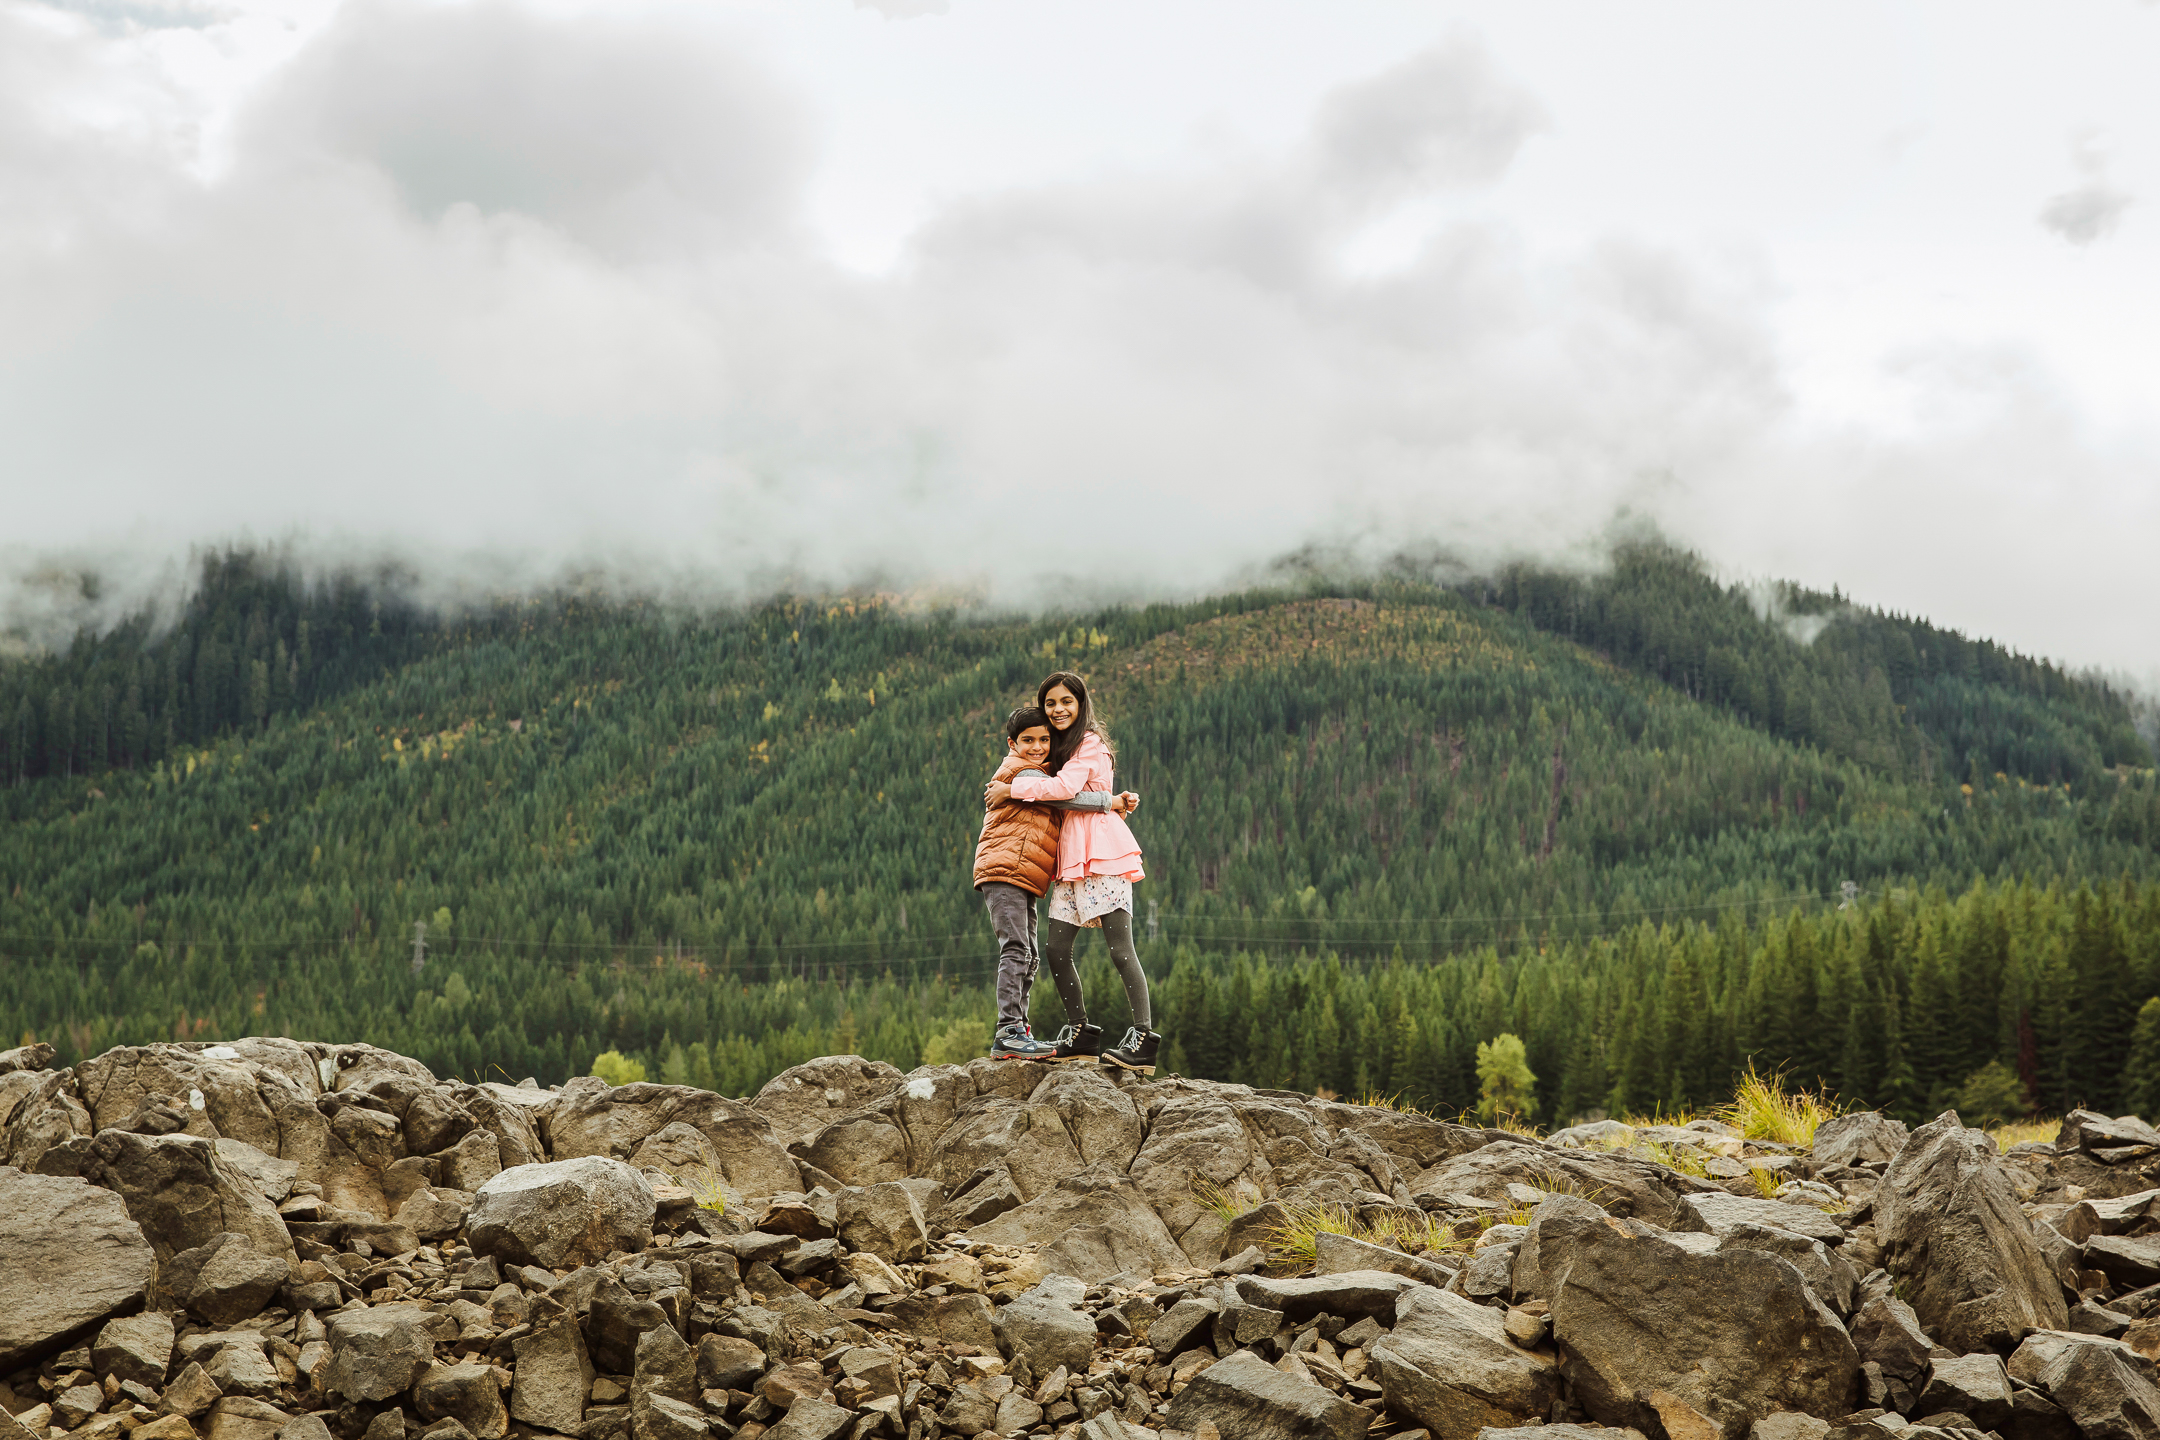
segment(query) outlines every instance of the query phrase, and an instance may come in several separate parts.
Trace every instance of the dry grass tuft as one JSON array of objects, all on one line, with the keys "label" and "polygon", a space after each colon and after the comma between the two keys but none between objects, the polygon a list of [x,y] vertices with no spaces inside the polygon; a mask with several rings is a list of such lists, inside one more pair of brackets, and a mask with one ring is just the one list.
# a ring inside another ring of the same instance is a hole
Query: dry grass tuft
[{"label": "dry grass tuft", "polygon": [[2005,1151],[2020,1143],[2052,1142],[2061,1129],[2060,1119],[2041,1118],[2027,1121],[2010,1122],[1990,1128],[1986,1132],[2000,1150]]},{"label": "dry grass tuft", "polygon": [[691,1192],[698,1207],[717,1213],[726,1213],[727,1203],[723,1177],[709,1167],[700,1165],[664,1172],[680,1187]]},{"label": "dry grass tuft", "polygon": [[1302,1206],[1291,1208],[1289,1221],[1269,1232],[1266,1245],[1273,1269],[1288,1270],[1304,1269],[1316,1263],[1317,1236],[1324,1233],[1340,1235],[1414,1255],[1426,1249],[1442,1250],[1466,1244],[1457,1240],[1448,1224],[1428,1216],[1390,1210],[1371,1226],[1358,1220],[1346,1206]]},{"label": "dry grass tuft", "polygon": [[1779,1190],[1789,1177],[1775,1170],[1750,1166],[1748,1170],[1748,1177],[1758,1196],[1764,1199],[1775,1199]]},{"label": "dry grass tuft", "polygon": [[1786,1089],[1782,1072],[1762,1076],[1750,1061],[1730,1103],[1719,1110],[1717,1117],[1740,1131],[1743,1138],[1802,1147],[1811,1146],[1816,1129],[1839,1112],[1835,1100],[1826,1093]]}]

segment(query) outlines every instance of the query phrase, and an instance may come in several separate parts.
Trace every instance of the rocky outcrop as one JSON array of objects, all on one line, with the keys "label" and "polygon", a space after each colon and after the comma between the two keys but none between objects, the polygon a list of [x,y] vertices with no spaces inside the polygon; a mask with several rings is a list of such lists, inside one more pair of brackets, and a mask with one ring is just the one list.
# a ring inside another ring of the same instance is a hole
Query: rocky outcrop
[{"label": "rocky outcrop", "polygon": [[[75,1208],[111,1234],[38,1261],[83,1283],[18,1304],[0,1265],[0,1334],[13,1348],[0,1399],[36,1440],[500,1440],[516,1433],[616,1440],[933,1440],[953,1435],[1112,1440],[1338,1435],[1559,1440],[1962,1440],[2151,1436],[2153,1352],[2160,1352],[2160,1155],[2135,1117],[2072,1116],[2058,1142],[2000,1155],[1949,1117],[1910,1135],[1878,1115],[1825,1124],[1813,1152],[1748,1140],[1720,1124],[1578,1126],[1547,1143],[1398,1111],[1203,1082],[1008,1062],[900,1071],[834,1056],[777,1077],[748,1105],[680,1086],[457,1084],[375,1047],[250,1040],[129,1048],[59,1072],[37,1051],[0,1059],[0,1238],[17,1221],[7,1187]],[[1285,1231],[1318,1223],[1299,1261]],[[67,1228],[54,1211],[23,1233]]]},{"label": "rocky outcrop", "polygon": [[0,1333],[0,1373],[38,1355],[105,1317],[141,1304],[154,1277],[154,1259],[151,1247],[119,1196],[76,1180],[29,1175],[0,1166]]},{"label": "rocky outcrop", "polygon": [[2035,1329],[2064,1329],[2068,1314],[2062,1285],[2047,1263],[2002,1162],[1985,1134],[1965,1128],[1952,1112],[1913,1132],[1886,1170],[1876,1204],[1875,1226],[1885,1248],[1887,1268],[1903,1281],[1907,1299],[1929,1335],[1961,1353],[1990,1348],[2006,1353]]}]

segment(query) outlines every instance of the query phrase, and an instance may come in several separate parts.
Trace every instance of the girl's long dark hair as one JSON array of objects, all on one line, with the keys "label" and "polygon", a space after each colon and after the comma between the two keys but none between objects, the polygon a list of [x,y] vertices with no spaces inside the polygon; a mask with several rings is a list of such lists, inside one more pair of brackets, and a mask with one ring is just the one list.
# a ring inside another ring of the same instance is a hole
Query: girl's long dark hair
[{"label": "girl's long dark hair", "polygon": [[1040,683],[1037,694],[1037,706],[1043,706],[1049,690],[1061,684],[1070,690],[1080,704],[1075,722],[1063,732],[1053,730],[1051,751],[1045,765],[1047,772],[1055,776],[1077,750],[1086,734],[1092,732],[1114,753],[1109,734],[1094,714],[1086,682],[1076,672],[1053,672]]}]

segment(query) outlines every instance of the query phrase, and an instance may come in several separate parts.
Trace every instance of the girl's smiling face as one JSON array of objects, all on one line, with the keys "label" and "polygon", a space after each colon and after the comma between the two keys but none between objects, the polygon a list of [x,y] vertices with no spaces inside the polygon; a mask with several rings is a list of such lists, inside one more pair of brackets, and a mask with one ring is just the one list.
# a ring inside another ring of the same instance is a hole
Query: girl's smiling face
[{"label": "girl's smiling face", "polygon": [[1043,708],[1054,730],[1061,732],[1069,729],[1077,718],[1080,708],[1080,702],[1070,689],[1061,683],[1052,687],[1043,697]]}]

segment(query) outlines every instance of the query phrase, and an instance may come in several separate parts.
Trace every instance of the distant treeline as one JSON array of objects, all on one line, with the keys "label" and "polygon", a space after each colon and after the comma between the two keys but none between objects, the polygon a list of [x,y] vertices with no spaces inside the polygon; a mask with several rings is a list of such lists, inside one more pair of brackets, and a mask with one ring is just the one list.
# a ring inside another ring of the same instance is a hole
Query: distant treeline
[{"label": "distant treeline", "polygon": [[[1209,1078],[1350,1096],[1387,1095],[1448,1115],[1476,1106],[1475,1046],[1504,1032],[1526,1039],[1540,1119],[1684,1110],[1720,1102],[1748,1063],[1917,1120],[1934,1114],[1991,1063],[2016,1076],[2019,1106],[2056,1114],[2072,1105],[2160,1113],[2160,885],[2043,886],[2015,882],[1764,915],[1736,906],[1706,920],[1637,924],[1617,934],[1510,950],[1476,946],[1441,963],[1348,959],[1324,949],[1288,955],[1149,945],[1166,1069]],[[992,1012],[986,934],[973,961],[912,982],[875,968],[805,962],[795,974],[751,978],[667,953],[539,960],[480,948],[432,960],[416,975],[402,950],[368,942],[305,957],[202,946],[172,955],[151,943],[18,961],[0,1015],[78,1059],[117,1043],[262,1033],[369,1040],[418,1057],[442,1075],[562,1081],[612,1049],[645,1063],[649,1077],[745,1096],[785,1067],[825,1053],[856,1053],[902,1066],[969,1059],[988,1045]],[[1116,1031],[1128,1018],[1100,947],[1088,941],[1084,971],[1095,1019]],[[1064,1018],[1047,983],[1035,999],[1035,1028],[1052,1034]]]}]

